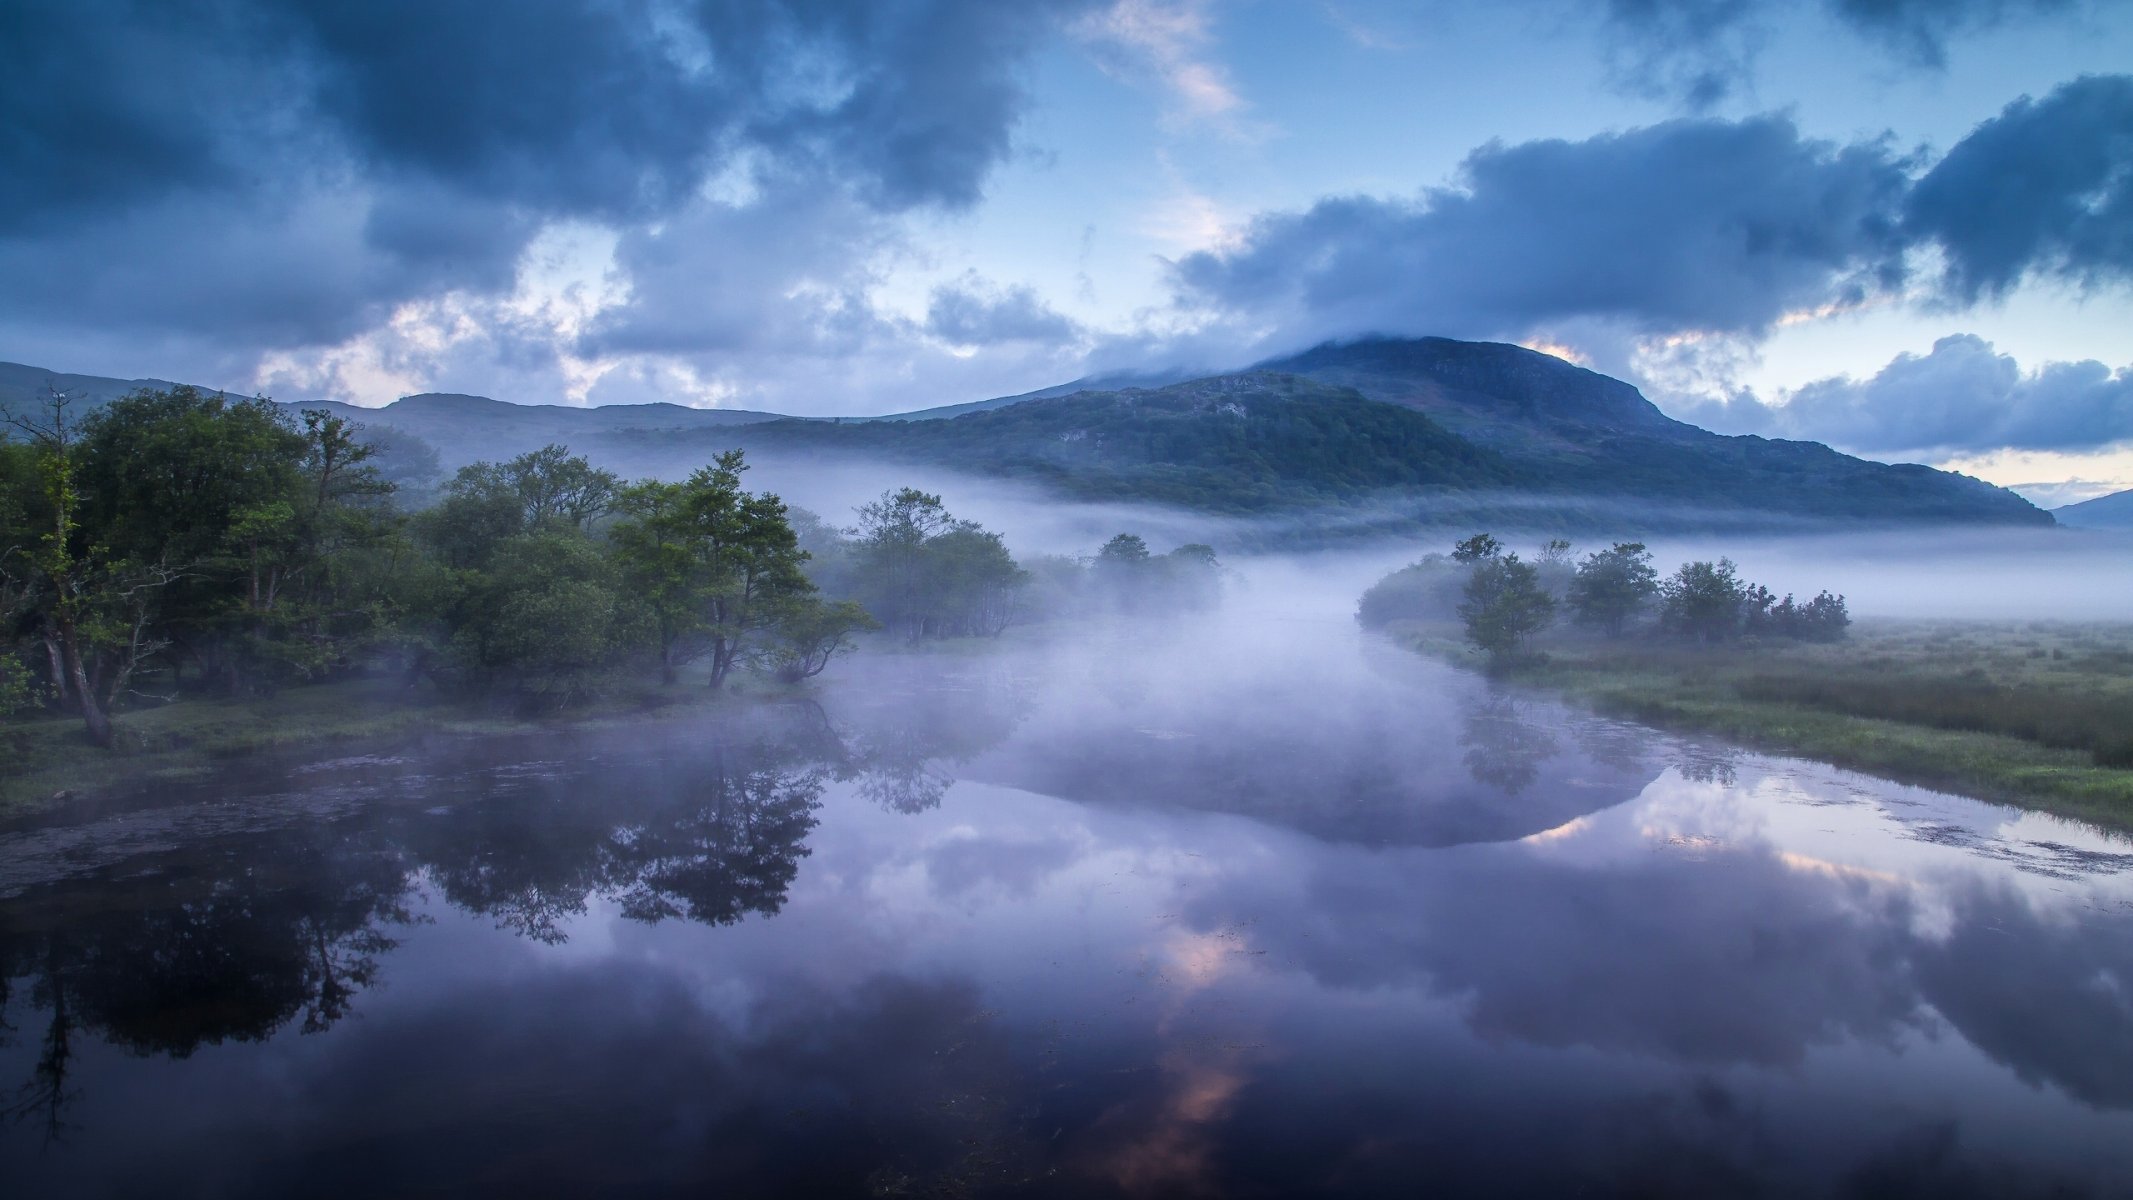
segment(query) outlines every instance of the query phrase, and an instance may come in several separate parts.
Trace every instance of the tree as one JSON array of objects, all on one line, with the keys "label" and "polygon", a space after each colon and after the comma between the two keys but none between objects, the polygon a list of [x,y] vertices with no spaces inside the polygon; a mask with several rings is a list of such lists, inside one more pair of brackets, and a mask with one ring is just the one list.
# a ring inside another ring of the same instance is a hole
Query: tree
[{"label": "tree", "polygon": [[741,451],[729,451],[681,484],[645,483],[627,490],[621,499],[626,518],[611,531],[619,565],[649,612],[654,627],[663,678],[673,683],[681,665],[701,658],[708,659],[711,687],[722,686],[733,666],[756,651],[762,636],[816,593],[801,567],[806,559],[778,496],[745,492],[739,484],[746,465]]},{"label": "tree", "polygon": [[1660,586],[1662,627],[1707,643],[1724,640],[1739,631],[1742,608],[1747,591],[1732,560],[1723,557],[1715,562],[1705,561],[1685,563]]},{"label": "tree", "polygon": [[1502,550],[1502,544],[1494,537],[1486,533],[1478,533],[1457,543],[1451,556],[1454,561],[1463,565],[1471,565],[1498,556]]},{"label": "tree", "polygon": [[1150,559],[1150,552],[1143,538],[1130,533],[1120,533],[1108,541],[1097,553],[1097,562],[1100,567],[1130,569],[1146,564]]},{"label": "tree", "polygon": [[1658,579],[1648,551],[1642,542],[1616,543],[1609,550],[1592,553],[1578,566],[1567,595],[1574,617],[1579,623],[1601,629],[1609,637],[1620,637],[1628,624],[1658,591]]},{"label": "tree", "polygon": [[907,488],[887,493],[859,510],[860,524],[854,531],[858,590],[868,609],[884,624],[914,641],[929,636],[998,635],[1016,618],[1019,595],[1029,576],[1016,565],[1000,535],[949,515],[939,497]]},{"label": "tree", "polygon": [[781,682],[796,683],[820,674],[835,658],[852,650],[851,636],[857,632],[881,627],[858,603],[847,600],[830,602],[810,595],[784,606],[769,636],[769,644],[763,656],[770,673]]},{"label": "tree", "polygon": [[22,527],[19,539],[0,547],[0,572],[8,580],[5,591],[16,620],[37,629],[46,649],[54,691],[61,707],[78,713],[91,740],[100,747],[111,747],[115,735],[110,713],[144,659],[165,647],[151,626],[159,594],[177,578],[177,572],[159,562],[145,563],[114,555],[105,542],[84,537],[81,516],[86,506],[78,466],[83,450],[68,412],[76,397],[61,390],[47,388],[44,417],[9,416],[9,424],[29,439],[35,482],[35,497],[17,496],[9,505],[42,516],[42,533]]},{"label": "tree", "polygon": [[572,530],[551,528],[510,538],[495,549],[490,570],[470,574],[453,612],[452,646],[459,659],[485,688],[502,688],[539,703],[566,703],[592,692],[598,679],[612,664],[626,628],[623,604],[610,563],[590,539]]},{"label": "tree", "polygon": [[888,627],[901,630],[913,641],[925,636],[928,607],[927,542],[955,525],[939,497],[909,487],[888,492],[858,510],[859,522],[855,529],[862,593],[870,611]]},{"label": "tree", "polygon": [[1513,657],[1529,637],[1547,627],[1555,615],[1555,602],[1540,585],[1537,569],[1514,554],[1481,556],[1474,562],[1459,609],[1468,640],[1497,660]]},{"label": "tree", "polygon": [[420,522],[426,538],[454,567],[479,567],[503,540],[553,524],[582,531],[612,510],[622,490],[615,474],[593,467],[583,456],[571,456],[565,446],[552,444],[504,463],[478,462],[461,468],[444,487],[442,500]]}]

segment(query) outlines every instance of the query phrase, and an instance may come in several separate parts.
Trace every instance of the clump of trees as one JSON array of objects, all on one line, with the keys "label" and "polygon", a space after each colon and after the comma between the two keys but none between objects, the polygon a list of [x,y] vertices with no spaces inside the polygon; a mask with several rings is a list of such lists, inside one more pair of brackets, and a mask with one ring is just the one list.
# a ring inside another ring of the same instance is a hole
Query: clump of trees
[{"label": "clump of trees", "polygon": [[893,489],[857,510],[858,523],[847,529],[831,529],[812,514],[801,515],[800,528],[814,560],[813,577],[825,590],[863,608],[888,631],[910,641],[963,636],[997,637],[1020,617],[1028,576],[1006,548],[1002,535],[949,513],[940,497],[912,488]]},{"label": "clump of trees", "polygon": [[1515,657],[1564,613],[1576,625],[1606,638],[1620,638],[1635,633],[1709,643],[1744,637],[1831,641],[1843,639],[1851,620],[1843,596],[1824,591],[1804,602],[1741,579],[1731,559],[1685,563],[1662,580],[1644,544],[1623,541],[1574,561],[1571,544],[1559,538],[1546,543],[1529,563],[1483,532],[1458,542],[1448,554],[1433,554],[1378,581],[1360,599],[1357,617],[1367,627],[1382,627],[1399,620],[1462,622],[1467,640],[1499,661]]},{"label": "clump of trees", "polygon": [[743,457],[730,452],[682,482],[625,482],[559,446],[458,470],[426,510],[408,513],[379,459],[397,458],[405,479],[434,475],[434,453],[402,436],[375,442],[339,416],[184,388],[138,392],[78,418],[73,397],[53,391],[36,412],[10,414],[0,467],[0,711],[49,710],[78,715],[93,742],[112,745],[114,711],[191,694],[245,695],[397,665],[411,682],[538,705],[582,699],[622,672],[654,665],[669,682],[696,663],[714,688],[745,667],[795,681],[818,673],[874,621],[856,602],[822,596],[783,501],[742,487]]},{"label": "clump of trees", "polygon": [[1031,609],[1037,614],[1051,616],[1107,613],[1134,616],[1160,616],[1209,610],[1221,602],[1224,570],[1213,547],[1202,543],[1187,543],[1164,553],[1154,553],[1142,536],[1125,531],[1109,539],[1090,556],[1047,556],[1031,562],[1034,581]]}]

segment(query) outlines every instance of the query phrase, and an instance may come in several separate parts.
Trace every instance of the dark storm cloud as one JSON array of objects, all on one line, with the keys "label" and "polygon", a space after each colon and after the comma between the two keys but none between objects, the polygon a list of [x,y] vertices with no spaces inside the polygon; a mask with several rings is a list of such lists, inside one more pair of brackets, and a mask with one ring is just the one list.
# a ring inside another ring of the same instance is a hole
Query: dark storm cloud
[{"label": "dark storm cloud", "polygon": [[2062,86],[2040,101],[2023,96],[1961,141],[1917,184],[1905,208],[1914,235],[1936,241],[1946,253],[1948,290],[1953,298],[1964,302],[2004,294],[2029,274],[2051,275],[2085,285],[2133,280],[2133,76],[2085,77]]},{"label": "dark storm cloud", "polygon": [[1078,331],[1074,322],[1045,303],[1033,289],[1025,285],[999,289],[971,276],[935,289],[931,295],[926,318],[927,333],[958,345],[981,346],[1013,341],[1060,342],[1073,339]]},{"label": "dark storm cloud", "polygon": [[[1598,0],[1617,86],[1644,95],[1676,97],[1692,109],[1704,110],[1736,93],[1751,82],[1757,56],[1779,20],[1795,15],[1801,6],[1762,0]],[[1842,28],[1886,50],[1903,64],[1922,69],[1943,69],[1950,40],[2018,23],[2071,15],[2089,6],[2077,0],[1823,0],[1822,9]]]},{"label": "dark storm cloud", "polygon": [[2090,287],[2133,281],[2133,76],[2083,77],[2036,101],[2023,98],[1964,138],[1927,171],[1882,140],[1837,144],[1803,137],[1788,118],[1684,119],[1587,140],[1492,144],[1469,156],[1454,187],[1429,189],[1413,199],[1332,196],[1304,211],[1262,215],[1231,248],[1194,254],[1174,265],[1181,300],[1264,336],[1267,329],[1295,341],[1372,332],[1519,338],[1552,326],[1593,321],[1641,335],[1694,332],[1760,335],[1787,313],[1846,307],[1900,292],[1910,254],[1937,250],[1946,268],[1941,293],[1956,306],[2003,294],[2026,278],[2045,277]]},{"label": "dark storm cloud", "polygon": [[1936,68],[1944,66],[1950,38],[1993,29],[2012,23],[2069,14],[2085,6],[2073,0],[1828,0],[1829,9],[1847,24],[1917,65]]},{"label": "dark storm cloud", "polygon": [[1902,354],[1869,379],[1834,377],[1805,385],[1782,404],[1765,403],[1750,395],[1682,412],[1683,416],[1724,430],[1823,441],[1849,451],[1888,455],[1938,455],[1999,449],[2074,450],[2133,439],[2133,368],[2112,369],[2097,361],[2048,363],[2033,373],[2023,373],[2016,361],[1972,334],[1941,338],[1927,355]]},{"label": "dark storm cloud", "polygon": [[[125,327],[166,334],[208,325],[258,348],[339,341],[397,303],[455,288],[488,291],[507,285],[526,242],[549,220],[581,217],[637,229],[692,203],[706,179],[730,169],[767,169],[879,213],[973,204],[990,169],[1005,156],[1023,102],[1020,61],[1071,0],[1029,5],[943,0],[864,4],[801,0],[746,5],[658,3],[647,0],[521,0],[469,3],[288,4],[235,0],[181,7],[92,0],[76,5],[7,5],[0,20],[12,67],[0,80],[0,261],[13,277],[53,281],[52,289],[10,289],[0,314],[39,331]],[[231,319],[229,309],[262,308],[263,320]],[[262,275],[287,276],[258,299]]]},{"label": "dark storm cloud", "polygon": [[1414,200],[1327,198],[1305,212],[1260,217],[1237,250],[1194,254],[1175,265],[1176,278],[1187,296],[1303,336],[1332,336],[1368,330],[1483,336],[1521,333],[1539,323],[1593,317],[1619,320],[1645,332],[1690,329],[1760,332],[1789,310],[1864,299],[1900,281],[1902,245],[1893,215],[1908,182],[1904,162],[1878,141],[1845,146],[1804,138],[1788,118],[1769,116],[1744,121],[1682,120],[1579,142],[1553,140],[1484,147],[1465,161],[1459,188],[1430,189]]}]

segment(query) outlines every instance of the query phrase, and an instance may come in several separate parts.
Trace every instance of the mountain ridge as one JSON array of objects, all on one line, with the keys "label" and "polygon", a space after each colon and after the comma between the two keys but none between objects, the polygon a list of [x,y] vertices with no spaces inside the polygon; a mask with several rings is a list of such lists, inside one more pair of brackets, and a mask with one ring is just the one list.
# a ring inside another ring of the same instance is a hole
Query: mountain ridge
[{"label": "mountain ridge", "polygon": [[2133,529],[2133,489],[2129,489],[2058,507],[2051,511],[2056,520],[2071,527],[2116,530]]},{"label": "mountain ridge", "polygon": [[[632,472],[676,473],[735,446],[782,457],[883,458],[1035,482],[1062,493],[1234,512],[1259,512],[1372,502],[1426,508],[1456,494],[1515,492],[1557,513],[1588,511],[1601,501],[1785,520],[2052,525],[2054,517],[2005,489],[1922,465],[1880,463],[1844,455],[1820,443],[1721,435],[1669,417],[1628,383],[1540,352],[1504,343],[1373,336],[1329,343],[1245,369],[1149,386],[1101,387],[1103,376],[994,400],[867,418],[799,418],[764,412],[658,405],[575,408],[442,393],[419,393],[374,410],[333,402],[304,403],[435,444],[447,468],[561,442],[599,461],[632,463]],[[0,363],[0,399],[31,369]],[[1397,460],[1410,452],[1430,471]]]}]

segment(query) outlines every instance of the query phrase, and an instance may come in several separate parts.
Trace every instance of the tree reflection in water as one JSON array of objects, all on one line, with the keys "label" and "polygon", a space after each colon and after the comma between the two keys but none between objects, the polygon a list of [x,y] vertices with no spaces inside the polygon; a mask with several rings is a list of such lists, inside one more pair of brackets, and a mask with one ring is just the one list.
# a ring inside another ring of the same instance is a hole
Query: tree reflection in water
[{"label": "tree reflection in water", "polygon": [[1517,797],[1536,780],[1541,764],[1561,751],[1560,743],[1547,728],[1526,719],[1517,702],[1510,696],[1492,693],[1463,712],[1460,739],[1465,767],[1475,781],[1501,790],[1510,796]]},{"label": "tree reflection in water", "polygon": [[203,1045],[263,1040],[295,1021],[304,1034],[326,1030],[348,1013],[357,995],[378,979],[381,958],[399,944],[394,932],[419,920],[409,908],[418,882],[426,878],[449,903],[538,941],[558,944],[594,896],[613,902],[625,918],[649,923],[676,917],[718,926],[779,910],[798,870],[827,776],[848,758],[816,711],[794,710],[718,726],[692,748],[595,765],[597,784],[586,773],[528,780],[508,769],[449,777],[477,791],[426,811],[361,812],[355,818],[233,835],[57,881],[8,902],[0,932],[0,1010],[19,980],[47,1021],[32,1076],[5,1105],[17,1119],[43,1119],[48,1138],[61,1133],[77,1033],[86,1032],[135,1054],[184,1058]]},{"label": "tree reflection in water", "polygon": [[75,1033],[84,1031],[137,1055],[187,1056],[203,1045],[264,1040],[295,1019],[306,1034],[327,1029],[347,1013],[353,997],[377,977],[379,957],[398,945],[390,930],[411,924],[409,867],[402,851],[375,837],[311,828],[225,842],[206,862],[176,852],[128,865],[128,883],[117,885],[107,876],[57,886],[9,904],[0,961],[9,977],[28,979],[30,1003],[47,1014],[42,1049],[28,1081],[9,1108],[17,1117],[42,1116],[48,1139],[60,1133]]},{"label": "tree reflection in water", "polygon": [[594,897],[615,902],[630,920],[654,921],[676,916],[711,924],[731,924],[752,913],[775,914],[797,872],[830,767],[842,754],[828,729],[796,705],[792,711],[708,732],[706,740],[682,753],[661,754],[654,761],[601,764],[597,786],[583,776],[519,782],[486,801],[427,816],[407,835],[419,861],[448,902],[536,940],[553,944],[566,940],[568,920],[583,914]]},{"label": "tree reflection in water", "polygon": [[1001,671],[975,672],[955,680],[953,686],[891,691],[842,714],[848,732],[837,778],[853,782],[858,793],[884,810],[910,815],[936,809],[955,779],[949,767],[961,765],[1006,739],[1032,711],[1035,702],[1029,680]]}]

